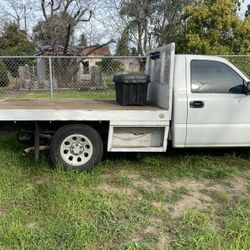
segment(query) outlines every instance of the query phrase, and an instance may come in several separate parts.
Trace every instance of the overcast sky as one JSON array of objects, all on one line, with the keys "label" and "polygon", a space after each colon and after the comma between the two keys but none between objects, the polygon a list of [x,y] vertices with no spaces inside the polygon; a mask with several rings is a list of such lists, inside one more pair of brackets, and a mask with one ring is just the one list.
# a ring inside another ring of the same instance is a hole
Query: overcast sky
[{"label": "overcast sky", "polygon": [[240,13],[241,18],[242,17],[244,17],[245,13],[245,12],[247,9],[247,5],[250,4],[250,0],[245,0],[243,4],[242,5]]}]

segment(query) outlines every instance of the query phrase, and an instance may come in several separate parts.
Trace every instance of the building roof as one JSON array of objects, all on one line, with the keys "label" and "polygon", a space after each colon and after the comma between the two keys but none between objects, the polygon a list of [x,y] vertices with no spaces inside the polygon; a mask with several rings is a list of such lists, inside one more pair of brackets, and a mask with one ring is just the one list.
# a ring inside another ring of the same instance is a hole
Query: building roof
[{"label": "building roof", "polygon": [[81,55],[84,56],[109,56],[111,55],[110,50],[108,46],[103,46],[93,45],[95,46],[90,46],[85,48],[81,51]]},{"label": "building roof", "polygon": [[[110,50],[108,46],[103,46],[95,45],[83,48],[76,46],[69,46],[65,55],[63,51],[64,47],[62,45],[58,45],[57,48],[57,55],[62,56],[64,55],[69,56],[109,56],[111,55]],[[50,55],[54,55],[54,53],[51,45],[46,45],[42,47],[41,50],[36,53],[35,56],[45,55],[50,56]]]},{"label": "building roof", "polygon": [[[41,47],[41,51],[40,49],[38,52],[36,52],[35,56],[46,55],[46,56],[50,56],[55,54],[53,50],[51,45],[45,45]],[[66,53],[66,56],[78,56],[79,54],[79,47],[75,46],[69,46]],[[62,45],[58,45],[57,48],[57,55],[61,56],[64,55],[65,55],[63,51],[64,47]]]}]

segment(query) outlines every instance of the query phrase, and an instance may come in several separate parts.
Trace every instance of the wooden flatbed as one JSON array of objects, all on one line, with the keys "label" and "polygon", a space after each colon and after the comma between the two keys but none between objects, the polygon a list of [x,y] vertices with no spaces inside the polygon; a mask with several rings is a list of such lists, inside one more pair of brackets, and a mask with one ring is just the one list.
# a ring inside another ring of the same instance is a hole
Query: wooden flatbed
[{"label": "wooden flatbed", "polygon": [[154,106],[150,105],[144,106],[122,106],[117,103],[113,100],[70,100],[71,99],[64,100],[56,99],[58,100],[38,99],[0,99],[0,109],[42,109],[65,110],[86,110],[90,111],[97,110],[139,110],[143,111],[148,110],[153,111],[162,110],[161,108]]}]

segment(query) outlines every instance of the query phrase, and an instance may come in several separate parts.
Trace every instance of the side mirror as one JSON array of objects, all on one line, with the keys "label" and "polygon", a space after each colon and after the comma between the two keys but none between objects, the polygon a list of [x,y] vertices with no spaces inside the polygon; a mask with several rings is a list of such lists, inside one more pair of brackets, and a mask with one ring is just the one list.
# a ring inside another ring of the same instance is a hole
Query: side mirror
[{"label": "side mirror", "polygon": [[250,95],[250,81],[247,81],[246,84],[246,93],[245,91],[246,95]]}]

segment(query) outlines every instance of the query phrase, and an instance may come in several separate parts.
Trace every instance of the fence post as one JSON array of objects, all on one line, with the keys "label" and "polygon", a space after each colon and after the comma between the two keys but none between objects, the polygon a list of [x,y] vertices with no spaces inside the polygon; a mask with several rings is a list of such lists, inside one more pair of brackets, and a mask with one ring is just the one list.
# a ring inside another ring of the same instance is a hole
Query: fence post
[{"label": "fence post", "polygon": [[53,75],[52,68],[52,64],[51,55],[49,58],[49,70],[50,84],[50,99],[53,99]]}]

